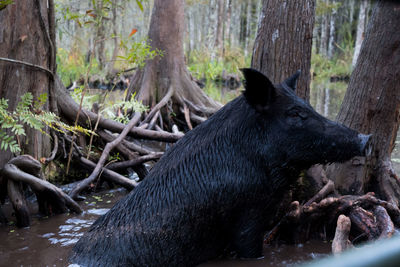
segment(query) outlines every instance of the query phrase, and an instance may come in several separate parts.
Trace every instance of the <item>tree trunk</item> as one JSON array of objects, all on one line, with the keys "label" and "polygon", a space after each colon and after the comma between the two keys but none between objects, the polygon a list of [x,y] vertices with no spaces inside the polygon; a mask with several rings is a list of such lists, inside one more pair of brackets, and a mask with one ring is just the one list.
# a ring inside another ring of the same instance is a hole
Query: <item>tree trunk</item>
[{"label": "tree trunk", "polygon": [[[184,0],[178,0],[165,1],[161,0],[155,0],[154,6],[148,35],[151,47],[162,51],[163,55],[147,61],[144,69],[138,71],[135,75],[129,88],[128,96],[137,91],[137,98],[143,102],[143,104],[153,107],[167,95],[169,95],[174,104],[182,105],[189,102],[192,109],[195,106],[205,113],[208,111],[215,112],[220,106],[204,94],[204,93],[193,80],[185,65],[183,45],[184,23]],[[167,116],[171,113],[166,109],[163,116]],[[177,114],[182,112],[175,108],[174,111]],[[169,99],[164,99],[167,104]]]},{"label": "tree trunk", "polygon": [[[330,26],[329,37],[328,50],[327,55],[329,59],[332,59],[334,55],[335,45],[335,39],[336,27],[336,23],[335,23],[337,11],[335,7],[331,12],[330,17]],[[333,3],[336,3],[334,0]]]},{"label": "tree trunk", "polygon": [[261,71],[267,75],[274,83],[279,83],[294,73],[299,69],[302,71],[297,84],[297,94],[304,99],[309,99],[310,70],[311,60],[312,36],[314,22],[315,0],[288,1],[270,0],[265,0],[263,4],[263,15],[258,30],[253,52],[252,63],[252,67]]},{"label": "tree trunk", "polygon": [[217,21],[216,37],[215,42],[215,48],[217,49],[217,53],[218,57],[221,57],[222,55],[223,41],[223,27],[225,18],[224,15],[224,11],[225,1],[223,0],[218,0]]},{"label": "tree trunk", "polygon": [[352,63],[353,68],[355,67],[358,57],[360,53],[361,46],[364,39],[364,37],[366,21],[367,16],[366,16],[368,8],[368,0],[361,0],[360,8],[359,12],[357,28],[357,32],[355,44],[354,53]]},{"label": "tree trunk", "polygon": [[117,18],[118,15],[117,10],[118,5],[119,5],[118,0],[116,0],[112,2],[112,31],[114,38],[113,37],[113,42],[114,46],[112,56],[110,60],[107,64],[107,72],[108,74],[115,75],[114,66],[118,55],[119,45],[118,31]]},{"label": "tree trunk", "polygon": [[398,29],[400,22],[400,4],[392,1],[379,1],[375,7],[361,49],[359,58],[351,76],[349,86],[337,118],[338,121],[360,132],[373,134],[372,140],[373,146],[372,153],[369,160],[355,159],[342,165],[336,164],[329,167],[327,176],[334,180],[340,193],[362,194],[368,191],[374,191],[382,198],[398,206],[400,195],[400,189],[398,180],[391,167],[390,157],[395,144],[396,135],[399,127],[400,97],[400,33]]},{"label": "tree trunk", "polygon": [[[55,61],[52,59],[51,52],[54,47],[51,40],[54,36],[49,30],[49,9],[47,7],[47,1],[41,0],[33,1],[16,1],[8,6],[0,12],[0,57],[5,58],[14,59],[33,64],[48,69],[55,70]],[[14,110],[22,95],[30,91],[35,98],[44,93],[50,97],[54,96],[51,91],[52,83],[51,75],[36,68],[18,64],[11,63],[0,60],[0,98],[8,99],[9,110]],[[23,153],[30,154],[37,158],[45,156],[47,157],[51,150],[49,137],[27,127],[26,132],[26,136],[20,136],[20,142]],[[13,155],[8,151],[1,151],[0,160],[0,169]],[[43,108],[47,110],[49,107],[48,101]]]},{"label": "tree trunk", "polygon": [[[232,0],[227,0],[226,9],[225,29],[224,38],[229,42],[228,47],[231,47],[231,26],[232,8]],[[225,42],[224,44],[224,49],[225,51]],[[224,53],[226,52],[222,52]]]},{"label": "tree trunk", "polygon": [[103,17],[103,1],[97,1],[96,8],[97,15],[100,16],[99,19],[99,23],[100,24],[96,25],[97,29],[95,43],[95,48],[97,52],[97,58],[99,62],[99,67],[101,71],[104,67],[106,62],[105,55],[105,20]]}]

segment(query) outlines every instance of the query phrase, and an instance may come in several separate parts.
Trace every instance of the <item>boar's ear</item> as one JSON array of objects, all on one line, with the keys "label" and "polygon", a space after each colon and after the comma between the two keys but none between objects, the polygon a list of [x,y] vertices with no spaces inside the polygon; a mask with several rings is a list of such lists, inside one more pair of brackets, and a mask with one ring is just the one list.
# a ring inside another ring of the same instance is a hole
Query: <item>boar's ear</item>
[{"label": "boar's ear", "polygon": [[301,70],[297,70],[295,74],[294,74],[290,77],[286,79],[283,83],[283,84],[287,85],[287,86],[295,91],[297,86],[297,80],[301,73]]},{"label": "boar's ear", "polygon": [[253,106],[256,110],[261,111],[268,109],[269,105],[273,102],[276,96],[276,93],[274,85],[271,82],[265,75],[258,71],[254,69],[248,68],[241,69],[241,70],[245,78],[244,88],[245,87],[244,95],[246,98],[248,103]]}]

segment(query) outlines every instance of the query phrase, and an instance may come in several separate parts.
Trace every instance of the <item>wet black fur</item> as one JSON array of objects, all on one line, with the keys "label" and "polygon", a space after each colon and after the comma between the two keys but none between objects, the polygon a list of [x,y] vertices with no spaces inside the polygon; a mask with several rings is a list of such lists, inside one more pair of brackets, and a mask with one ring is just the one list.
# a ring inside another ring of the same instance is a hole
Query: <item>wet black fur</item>
[{"label": "wet black fur", "polygon": [[[227,249],[236,251],[241,258],[252,258],[262,256],[263,237],[269,217],[269,207],[276,204],[270,201],[280,199],[284,191],[297,178],[300,171],[316,163],[343,161],[361,153],[358,133],[328,120],[315,112],[308,103],[297,97],[292,89],[286,84],[274,87],[265,76],[252,69],[245,69],[246,92],[225,106],[208,120],[188,133],[170,149],[164,155],[141,184],[103,216],[99,218],[74,247],[71,261],[86,266],[193,266],[217,257]],[[290,87],[296,84],[289,78]]]}]

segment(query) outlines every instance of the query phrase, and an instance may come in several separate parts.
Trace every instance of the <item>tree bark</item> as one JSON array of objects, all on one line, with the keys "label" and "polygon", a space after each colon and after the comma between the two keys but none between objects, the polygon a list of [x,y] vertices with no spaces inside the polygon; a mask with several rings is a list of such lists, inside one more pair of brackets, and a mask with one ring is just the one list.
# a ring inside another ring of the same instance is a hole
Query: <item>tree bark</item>
[{"label": "tree bark", "polygon": [[[54,69],[54,62],[51,58],[51,47],[49,41],[51,38],[49,27],[47,1],[43,0],[36,0],[34,1],[16,1],[8,6],[0,12],[0,57],[18,60],[40,66],[47,69]],[[0,98],[8,99],[9,110],[15,110],[17,104],[20,100],[20,96],[30,91],[35,98],[44,93],[51,97],[53,95],[50,90],[52,84],[51,75],[35,68],[28,68],[21,64],[15,64],[0,60]],[[20,141],[22,148],[22,153],[30,154],[37,158],[47,156],[51,150],[50,141],[48,137],[33,129],[26,127],[26,136],[20,136]],[[13,156],[9,151],[1,151],[0,158],[0,168]],[[49,106],[48,101],[43,108],[48,111]],[[36,7],[40,4],[40,10]]]},{"label": "tree bark", "polygon": [[355,67],[358,57],[360,53],[361,46],[364,39],[365,30],[366,22],[366,15],[368,8],[368,0],[361,0],[361,1],[358,19],[357,30],[355,45],[353,58],[352,63],[353,68]]},{"label": "tree bark", "polygon": [[224,34],[223,28],[225,17],[224,18],[225,1],[223,0],[218,0],[217,19],[217,26],[216,33],[215,38],[216,36],[215,43],[215,48],[217,49],[217,53],[218,57],[221,57],[222,55],[223,43],[224,38],[223,37],[223,32]]},{"label": "tree bark", "polygon": [[[334,55],[335,47],[335,42],[336,24],[336,17],[337,11],[334,7],[330,15],[330,22],[329,37],[328,50],[327,55],[329,59],[332,59]],[[336,1],[333,1],[333,3],[336,3]]]},{"label": "tree bark", "polygon": [[252,67],[257,69],[264,73],[275,83],[279,83],[300,69],[301,73],[297,85],[297,95],[307,100],[309,99],[311,55],[313,26],[314,24],[315,0],[310,0],[292,1],[264,0],[263,5],[263,15],[258,30],[253,52],[252,63]]},{"label": "tree bark", "polygon": [[349,86],[337,118],[338,121],[360,132],[373,134],[372,141],[373,148],[370,157],[366,160],[362,158],[357,158],[344,164],[336,164],[329,167],[328,172],[328,177],[334,180],[337,188],[342,194],[362,194],[368,191],[374,191],[382,198],[396,205],[399,205],[400,193],[399,181],[391,166],[390,156],[395,144],[396,135],[399,127],[400,119],[400,33],[398,29],[400,22],[400,4],[393,1],[379,1],[374,8],[356,66],[351,76]]}]

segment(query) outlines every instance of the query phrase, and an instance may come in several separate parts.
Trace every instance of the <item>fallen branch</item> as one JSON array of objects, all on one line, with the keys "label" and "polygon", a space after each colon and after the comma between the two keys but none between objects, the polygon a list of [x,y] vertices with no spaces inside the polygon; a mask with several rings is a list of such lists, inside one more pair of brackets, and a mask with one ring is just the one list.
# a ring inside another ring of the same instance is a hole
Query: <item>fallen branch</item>
[{"label": "fallen branch", "polygon": [[142,115],[139,113],[135,113],[135,114],[128,124],[121,133],[114,141],[107,143],[99,160],[96,166],[96,167],[89,177],[88,177],[83,180],[70,192],[70,196],[74,199],[78,199],[78,196],[81,191],[86,188],[97,178],[105,163],[111,150],[115,147],[123,140],[134,125],[136,125]]},{"label": "fallen branch", "polygon": [[41,71],[45,72],[50,75],[51,79],[52,77],[53,79],[54,75],[50,70],[45,68],[41,66],[40,66],[30,63],[18,60],[6,58],[0,57],[0,61],[2,61],[17,64],[26,66],[37,69]]},{"label": "fallen branch", "polygon": [[148,127],[149,130],[152,130],[154,127],[158,118],[159,118],[160,111],[158,110],[157,112],[152,119],[149,124]]},{"label": "fallen branch", "polygon": [[[79,109],[79,105],[73,100],[58,77],[57,76],[55,89],[56,93],[58,106],[61,113],[71,120],[74,120]],[[179,140],[184,134],[179,133],[175,134],[166,132],[161,132],[134,127],[129,131],[129,135],[130,135],[136,138],[155,140],[158,141],[171,142],[173,143]],[[125,129],[126,125],[118,122],[101,117],[99,120],[99,127],[101,128],[110,130],[112,132],[121,133]],[[97,114],[90,111],[84,110],[82,110],[79,116],[79,124],[84,126],[88,126],[88,119],[94,125],[98,118]]]},{"label": "fallen branch", "polygon": [[111,163],[111,164],[107,166],[108,169],[113,170],[119,170],[124,169],[135,166],[139,165],[152,160],[156,160],[160,158],[163,154],[162,152],[157,152],[159,153],[154,153],[139,157],[135,159],[127,160],[127,161]]},{"label": "fallen branch", "polygon": [[[132,190],[139,184],[135,181],[127,178],[107,168],[103,168],[101,171],[101,178],[114,183],[123,187],[127,189],[128,190]],[[80,157],[80,162],[85,166],[93,170],[96,168],[96,164],[89,160],[83,157]]]}]

